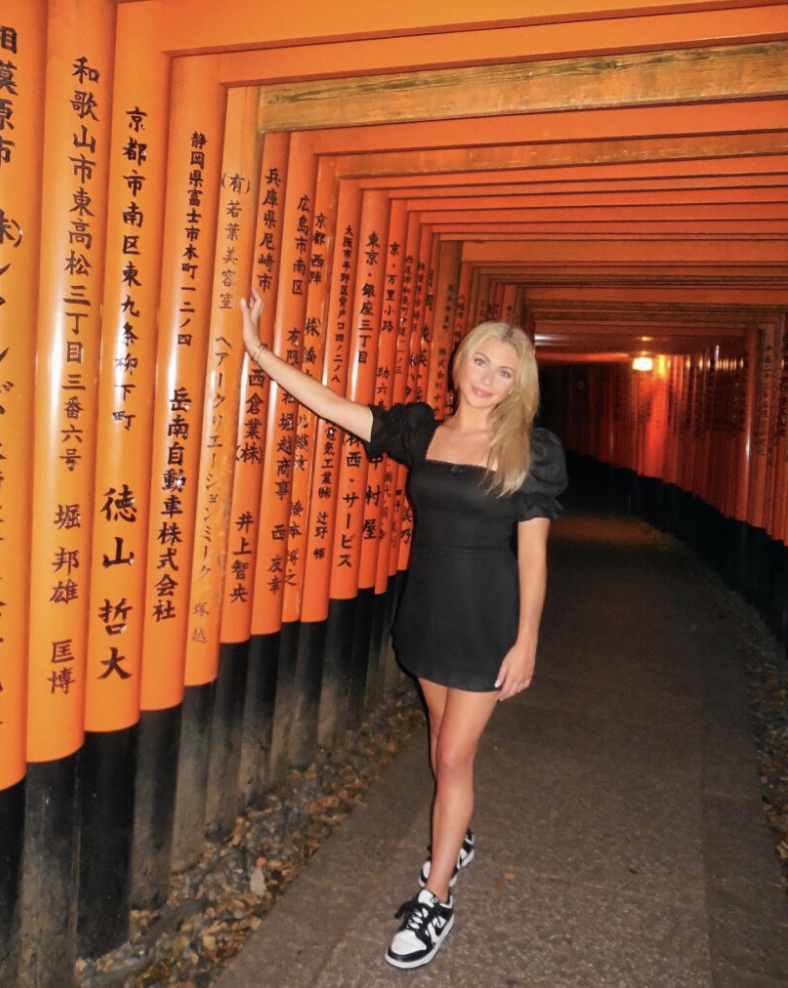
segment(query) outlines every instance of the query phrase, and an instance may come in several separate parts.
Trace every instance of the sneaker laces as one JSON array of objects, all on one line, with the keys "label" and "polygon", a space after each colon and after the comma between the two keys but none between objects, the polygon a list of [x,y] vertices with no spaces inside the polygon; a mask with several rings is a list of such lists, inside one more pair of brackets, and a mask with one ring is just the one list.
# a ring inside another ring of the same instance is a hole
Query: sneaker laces
[{"label": "sneaker laces", "polygon": [[421,902],[416,897],[402,904],[395,914],[395,920],[406,916],[400,929],[410,931],[429,947],[431,942],[426,927],[436,906],[429,906]]}]

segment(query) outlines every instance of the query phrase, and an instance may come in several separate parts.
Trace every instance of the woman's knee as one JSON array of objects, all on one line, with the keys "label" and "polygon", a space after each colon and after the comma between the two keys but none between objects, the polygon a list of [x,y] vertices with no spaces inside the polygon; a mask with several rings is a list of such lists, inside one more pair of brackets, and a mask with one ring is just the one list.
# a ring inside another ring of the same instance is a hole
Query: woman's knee
[{"label": "woman's knee", "polygon": [[443,739],[439,739],[436,752],[436,771],[440,777],[457,777],[471,774],[475,755],[475,746],[470,747],[466,744],[462,744],[447,742]]}]

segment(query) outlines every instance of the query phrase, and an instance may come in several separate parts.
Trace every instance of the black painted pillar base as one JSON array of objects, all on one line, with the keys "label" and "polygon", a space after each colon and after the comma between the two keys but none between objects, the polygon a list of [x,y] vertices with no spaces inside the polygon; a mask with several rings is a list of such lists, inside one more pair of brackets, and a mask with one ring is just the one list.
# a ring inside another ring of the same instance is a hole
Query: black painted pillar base
[{"label": "black painted pillar base", "polygon": [[179,706],[159,711],[142,711],[138,726],[137,773],[135,793],[131,896],[132,907],[142,909],[155,909],[166,901],[169,891],[172,866],[172,843],[182,710]]},{"label": "black painted pillar base", "polygon": [[241,760],[239,782],[239,796],[241,808],[261,806],[269,776],[269,765],[277,680],[277,670],[280,633],[270,635],[254,636],[249,641],[249,657],[243,717]]},{"label": "black painted pillar base", "polygon": [[298,622],[288,622],[281,627],[277,665],[276,696],[274,709],[269,770],[271,781],[277,782],[283,779],[289,767],[289,735],[294,713],[295,701],[295,685],[299,627]]},{"label": "black painted pillar base", "polygon": [[331,750],[346,729],[348,714],[356,599],[344,600],[330,599],[327,623],[323,673],[323,686],[319,710],[318,731],[318,742],[320,747]]},{"label": "black painted pillar base", "polygon": [[383,632],[381,647],[381,664],[383,668],[383,688],[385,693],[390,693],[401,686],[405,674],[397,661],[392,634],[392,627],[407,578],[407,570],[399,570],[389,581],[384,605]]},{"label": "black painted pillar base", "polygon": [[786,548],[784,544],[770,537],[764,531],[763,563],[760,575],[758,595],[761,602],[759,606],[770,629],[780,637],[784,637],[786,630],[786,593],[788,589],[786,582]]},{"label": "black painted pillar base", "polygon": [[301,622],[299,633],[294,688],[295,704],[289,739],[289,755],[291,764],[299,768],[305,768],[315,757],[318,737],[318,718],[323,681],[323,661],[326,637],[327,622]]},{"label": "black painted pillar base", "polygon": [[77,897],[79,858],[79,787],[78,772],[80,752],[56,761],[30,764],[27,775],[23,861],[20,961],[18,979],[19,988],[70,988],[74,983],[74,970],[77,954]]},{"label": "black painted pillar base", "polygon": [[174,871],[181,871],[196,863],[200,858],[204,844],[211,729],[215,682],[203,685],[186,687],[183,703],[173,834],[173,850],[172,865]]},{"label": "black painted pillar base", "polygon": [[386,613],[386,603],[387,593],[375,593],[372,602],[371,618],[368,642],[368,650],[367,679],[365,701],[365,709],[370,709],[382,700],[384,693],[384,677],[383,652],[384,628]]},{"label": "black painted pillar base", "polygon": [[0,792],[0,985],[15,985],[18,959],[21,882],[21,867],[24,832],[25,790],[25,779]]},{"label": "black painted pillar base", "polygon": [[347,721],[345,726],[352,729],[357,728],[363,717],[369,670],[370,648],[370,641],[374,600],[374,588],[359,589],[356,597],[350,671],[350,691]]},{"label": "black painted pillar base", "polygon": [[248,643],[238,644],[221,644],[219,659],[219,673],[216,685],[211,736],[206,817],[207,831],[210,836],[225,836],[232,831],[239,808],[238,786],[241,754],[242,724],[248,662]]},{"label": "black painted pillar base", "polygon": [[121,731],[87,734],[80,761],[81,789],[81,830],[78,926],[78,951],[81,956],[97,957],[119,946],[127,939],[130,895],[130,864],[132,847],[138,730],[135,726]]}]

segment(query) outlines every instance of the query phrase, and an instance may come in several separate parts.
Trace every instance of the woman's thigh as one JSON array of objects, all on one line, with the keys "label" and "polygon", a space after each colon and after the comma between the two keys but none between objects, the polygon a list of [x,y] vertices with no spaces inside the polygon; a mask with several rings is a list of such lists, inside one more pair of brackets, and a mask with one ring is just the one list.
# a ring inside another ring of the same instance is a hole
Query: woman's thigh
[{"label": "woman's thigh", "polygon": [[438,751],[442,757],[451,761],[472,761],[480,739],[498,702],[498,692],[474,692],[448,688],[438,741]]}]

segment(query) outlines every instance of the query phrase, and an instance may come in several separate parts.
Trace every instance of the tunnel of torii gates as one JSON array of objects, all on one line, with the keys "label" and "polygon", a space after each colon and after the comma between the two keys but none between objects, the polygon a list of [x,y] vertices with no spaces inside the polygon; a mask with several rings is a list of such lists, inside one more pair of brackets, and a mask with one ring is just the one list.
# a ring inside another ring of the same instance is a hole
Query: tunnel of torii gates
[{"label": "tunnel of torii gates", "polygon": [[[0,14],[0,983],[60,987],[72,983],[75,957],[101,954],[125,941],[130,907],[154,908],[166,898],[170,873],[197,860],[206,833],[221,836],[291,766],[332,745],[398,678],[386,631],[413,530],[401,466],[368,461],[360,443],[305,411],[250,363],[243,351],[238,299],[254,283],[265,299],[262,337],[289,361],[354,399],[385,404],[425,399],[442,416],[451,405],[449,354],[466,330],[489,316],[522,324],[534,339],[542,370],[544,422],[558,432],[576,463],[598,465],[633,504],[701,546],[784,634],[788,495],[788,295],[788,3],[542,0],[472,2],[270,4],[259,0],[4,0]],[[639,356],[652,357],[651,371],[633,369]]]}]

